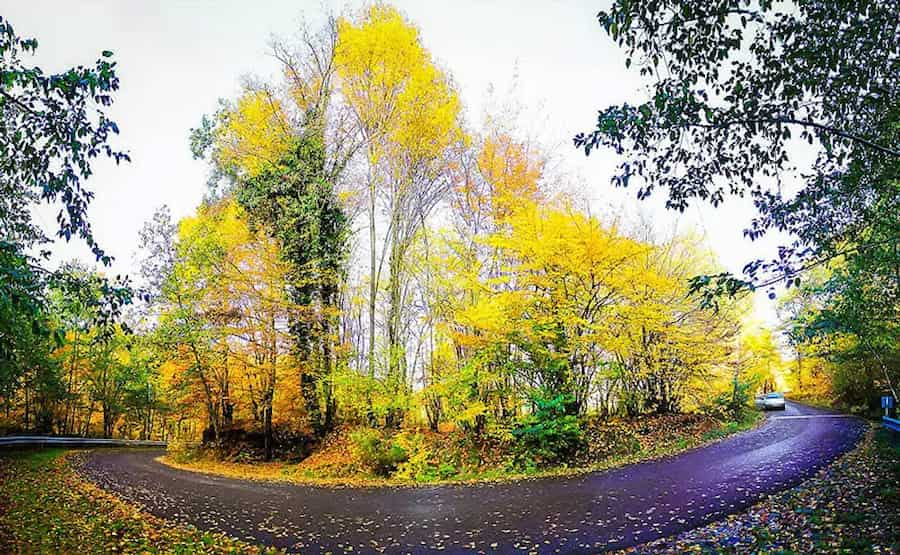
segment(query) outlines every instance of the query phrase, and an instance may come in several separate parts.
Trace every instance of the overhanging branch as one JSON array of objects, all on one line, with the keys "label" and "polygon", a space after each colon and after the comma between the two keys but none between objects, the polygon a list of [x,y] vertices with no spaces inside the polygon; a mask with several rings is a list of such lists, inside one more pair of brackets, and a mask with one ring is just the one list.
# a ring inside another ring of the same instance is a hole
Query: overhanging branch
[{"label": "overhanging branch", "polygon": [[859,135],[816,122],[791,118],[776,117],[767,119],[763,118],[735,120],[717,124],[689,124],[687,126],[714,129],[725,129],[737,125],[764,124],[783,124],[796,125],[804,127],[812,127],[861,144],[867,147],[888,155],[895,157],[900,158],[900,151],[883,146],[873,142]]}]

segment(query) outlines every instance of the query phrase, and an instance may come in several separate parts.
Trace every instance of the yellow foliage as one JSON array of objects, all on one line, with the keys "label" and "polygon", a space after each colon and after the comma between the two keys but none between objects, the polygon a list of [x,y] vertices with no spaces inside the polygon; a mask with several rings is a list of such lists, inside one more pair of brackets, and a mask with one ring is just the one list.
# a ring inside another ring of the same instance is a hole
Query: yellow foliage
[{"label": "yellow foliage", "polygon": [[741,370],[743,379],[755,385],[759,390],[772,391],[785,391],[787,383],[784,378],[784,362],[774,336],[771,330],[760,326],[748,325],[739,339],[738,358],[736,362]]},{"label": "yellow foliage", "polygon": [[638,275],[634,263],[637,257],[649,248],[619,234],[615,228],[605,228],[595,219],[568,208],[552,208],[521,200],[521,206],[511,213],[506,220],[508,227],[488,238],[488,243],[497,249],[504,266],[498,281],[503,284],[497,294],[485,297],[468,312],[467,323],[480,330],[491,331],[491,327],[507,326],[525,316],[528,324],[516,331],[537,341],[547,341],[547,333],[556,333],[561,325],[576,342],[586,344],[603,340],[609,327],[605,322],[604,309],[616,303],[638,277],[646,279],[647,275]]},{"label": "yellow foliage", "polygon": [[290,147],[292,135],[281,102],[267,91],[259,90],[250,90],[238,99],[236,107],[227,113],[224,126],[219,130],[218,140],[221,158],[220,162],[227,167],[234,167],[252,177],[269,168],[274,167]]},{"label": "yellow foliage", "polygon": [[490,198],[483,198],[486,194],[480,194],[476,191],[464,191],[472,209],[482,210],[483,205],[490,203],[492,208],[492,216],[495,221],[501,220],[512,213],[522,201],[540,202],[538,183],[543,173],[544,159],[536,154],[525,144],[514,141],[508,134],[500,133],[486,137],[478,154],[478,167],[480,172],[490,189]]},{"label": "yellow foliage", "polygon": [[278,243],[261,229],[252,230],[241,207],[232,199],[227,199],[202,206],[196,215],[181,220],[177,247],[181,259],[174,269],[172,296],[178,301],[163,318],[185,319],[197,337],[185,336],[183,346],[176,350],[161,372],[167,381],[188,386],[184,403],[208,407],[228,403],[235,407],[234,419],[260,419],[260,411],[270,402],[273,408],[273,423],[300,423],[302,414],[296,404],[296,392],[299,387],[299,369],[291,354],[292,341],[288,327],[292,317],[298,317],[297,308],[287,297],[287,266],[281,257]]},{"label": "yellow foliage", "polygon": [[338,42],[335,53],[335,61],[342,84],[342,91],[355,111],[361,127],[369,140],[373,162],[383,160],[390,162],[431,159],[437,157],[452,143],[463,138],[458,122],[461,107],[459,99],[446,76],[435,66],[428,51],[422,46],[417,29],[392,7],[375,4],[367,10],[360,21],[353,22],[343,18],[338,22]]}]

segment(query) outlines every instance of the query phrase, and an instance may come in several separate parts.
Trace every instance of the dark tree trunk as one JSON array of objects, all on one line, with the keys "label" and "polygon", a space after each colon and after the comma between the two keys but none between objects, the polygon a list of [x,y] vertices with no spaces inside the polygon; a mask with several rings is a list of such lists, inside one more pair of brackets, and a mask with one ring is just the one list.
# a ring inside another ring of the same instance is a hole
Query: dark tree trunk
[{"label": "dark tree trunk", "polygon": [[115,416],[110,405],[105,402],[102,404],[103,418],[103,438],[112,438]]},{"label": "dark tree trunk", "polygon": [[316,376],[311,372],[306,371],[301,374],[300,379],[301,393],[308,422],[314,435],[319,436],[322,432],[322,416],[318,396]]},{"label": "dark tree trunk", "polygon": [[271,399],[268,399],[264,411],[264,438],[265,460],[268,461],[272,460],[273,456],[273,446],[274,440],[273,436],[272,415],[272,408]]}]

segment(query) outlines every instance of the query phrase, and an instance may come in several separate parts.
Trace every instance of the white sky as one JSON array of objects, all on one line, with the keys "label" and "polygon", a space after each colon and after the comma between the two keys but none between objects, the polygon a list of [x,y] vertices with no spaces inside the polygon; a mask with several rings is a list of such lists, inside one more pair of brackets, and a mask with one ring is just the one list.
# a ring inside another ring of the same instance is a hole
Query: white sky
[{"label": "white sky", "polygon": [[[116,260],[110,273],[134,273],[133,256],[138,246],[138,230],[158,206],[167,203],[176,219],[190,214],[205,194],[206,164],[191,159],[187,134],[204,113],[212,113],[219,97],[232,98],[238,93],[241,75],[272,76],[277,66],[266,52],[271,35],[290,36],[304,17],[315,22],[330,6],[338,12],[346,3],[314,0],[268,1],[171,0],[167,1],[79,0],[3,0],[1,13],[21,36],[38,38],[39,48],[33,62],[49,73],[78,64],[92,64],[102,50],[113,50],[122,85],[111,113],[122,131],[115,143],[129,152],[134,162],[117,167],[111,163],[98,164],[88,187],[97,193],[89,213],[97,240]],[[684,215],[662,209],[662,194],[647,202],[637,202],[634,189],[616,190],[608,182],[616,160],[612,153],[597,151],[588,158],[569,145],[575,132],[591,130],[598,109],[614,103],[640,100],[641,84],[635,69],[625,71],[622,54],[597,24],[595,16],[608,2],[574,1],[457,0],[452,2],[398,0],[394,2],[420,29],[424,43],[458,84],[470,124],[478,124],[489,87],[506,92],[518,73],[517,101],[523,106],[523,119],[568,170],[587,187],[587,195],[599,212],[618,207],[632,214],[643,209],[660,229],[694,227],[703,232],[726,268],[737,274],[749,259],[773,254],[774,240],[758,244],[742,238],[742,230],[753,212],[747,204],[734,201],[721,208],[693,207]],[[88,249],[74,242],[56,244],[62,259],[80,258],[92,263]],[[772,304],[759,292],[756,304],[759,318],[774,322]],[[54,211],[41,211],[40,219],[47,225],[54,224]]]}]

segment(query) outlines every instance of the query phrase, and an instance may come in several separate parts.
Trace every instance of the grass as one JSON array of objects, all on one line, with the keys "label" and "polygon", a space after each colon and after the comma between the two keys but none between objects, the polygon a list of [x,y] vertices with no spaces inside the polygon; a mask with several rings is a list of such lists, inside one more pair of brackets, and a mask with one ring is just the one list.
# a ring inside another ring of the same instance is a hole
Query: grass
[{"label": "grass", "polygon": [[411,478],[375,476],[359,464],[353,449],[346,437],[329,440],[325,446],[312,456],[298,464],[280,462],[252,463],[218,460],[201,453],[174,452],[160,458],[161,462],[180,469],[241,479],[276,481],[334,487],[363,486],[403,486],[495,482],[582,474],[670,456],[720,440],[736,433],[755,428],[765,419],[762,413],[752,410],[743,421],[721,423],[709,418],[687,415],[601,422],[588,428],[588,449],[576,460],[567,465],[539,467],[514,461],[504,452],[478,453],[476,447],[445,434],[428,435],[425,442],[430,461],[426,471],[417,473]]},{"label": "grass", "polygon": [[191,527],[172,524],[143,512],[112,495],[80,479],[67,463],[67,451],[56,449],[13,452],[0,456],[0,553],[62,553],[241,554],[274,553],[217,534],[201,532]]}]

